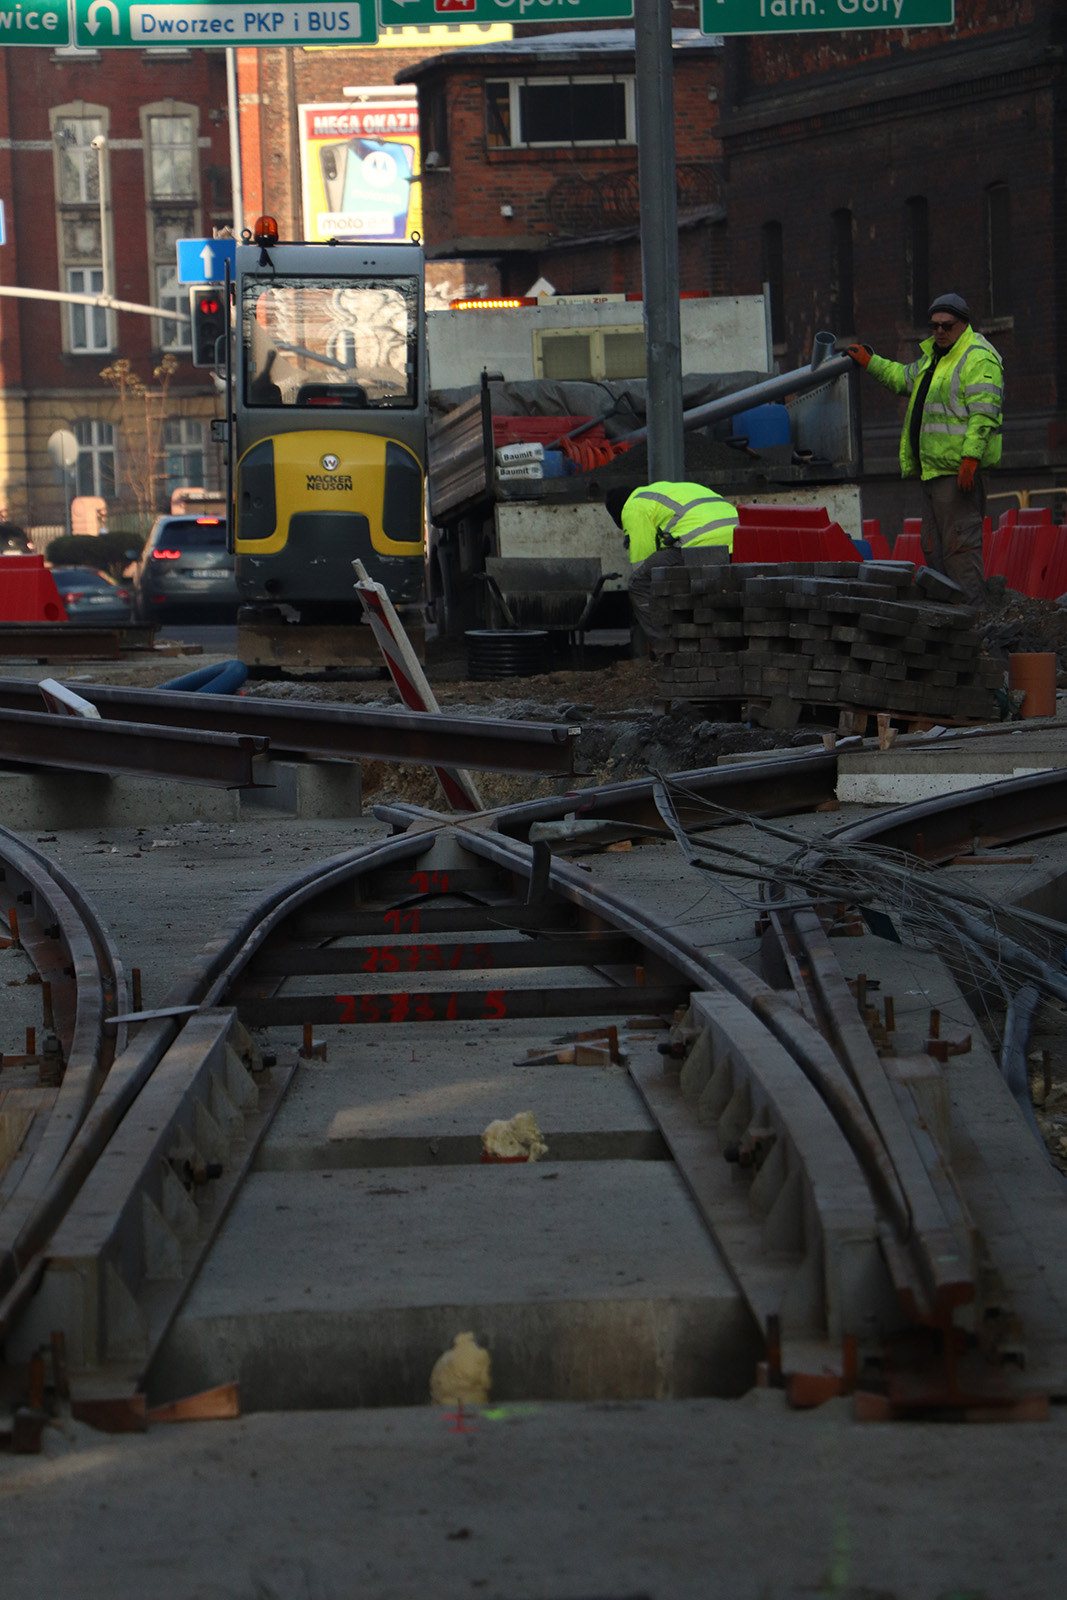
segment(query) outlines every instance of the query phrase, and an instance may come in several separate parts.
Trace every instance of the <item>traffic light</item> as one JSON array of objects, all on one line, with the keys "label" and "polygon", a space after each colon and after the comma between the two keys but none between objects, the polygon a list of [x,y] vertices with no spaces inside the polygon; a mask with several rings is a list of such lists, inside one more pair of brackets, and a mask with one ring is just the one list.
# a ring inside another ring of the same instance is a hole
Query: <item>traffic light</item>
[{"label": "traffic light", "polygon": [[190,288],[190,311],[192,326],[192,364],[197,367],[214,368],[222,353],[218,348],[219,341],[223,338],[225,330],[225,312],[222,289],[214,286]]}]

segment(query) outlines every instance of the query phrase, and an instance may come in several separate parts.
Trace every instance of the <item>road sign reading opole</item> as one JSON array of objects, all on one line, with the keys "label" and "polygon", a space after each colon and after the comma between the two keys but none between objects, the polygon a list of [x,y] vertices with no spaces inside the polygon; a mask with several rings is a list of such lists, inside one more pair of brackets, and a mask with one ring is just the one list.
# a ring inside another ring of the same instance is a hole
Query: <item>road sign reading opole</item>
[{"label": "road sign reading opole", "polygon": [[225,262],[229,261],[232,275],[235,268],[236,240],[232,239],[183,239],[176,241],[178,282],[182,284],[193,285],[200,283],[223,282],[225,275]]},{"label": "road sign reading opole", "polygon": [[374,0],[345,0],[332,4],[235,4],[228,0],[82,0],[75,0],[75,43],[90,47],[187,48],[245,45],[306,45],[375,43],[378,32]]},{"label": "road sign reading opole", "polygon": [[424,26],[458,21],[479,23],[496,22],[553,22],[633,18],[633,0],[377,0],[381,26]]},{"label": "road sign reading opole", "polygon": [[60,0],[59,5],[53,0],[17,0],[17,2],[0,9],[0,46],[32,45],[53,47],[70,44],[70,33],[67,0]]},{"label": "road sign reading opole", "polygon": [[950,26],[954,19],[954,0],[701,0],[701,31],[708,34],[743,35],[805,31],[849,31],[862,28],[901,29]]}]

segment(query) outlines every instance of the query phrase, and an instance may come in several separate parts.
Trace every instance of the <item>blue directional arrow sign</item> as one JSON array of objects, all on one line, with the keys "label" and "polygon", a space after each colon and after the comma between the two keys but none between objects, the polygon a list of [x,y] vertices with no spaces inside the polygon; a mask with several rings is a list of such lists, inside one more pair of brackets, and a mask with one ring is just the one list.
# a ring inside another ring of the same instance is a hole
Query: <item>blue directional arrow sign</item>
[{"label": "blue directional arrow sign", "polygon": [[235,266],[236,241],[232,239],[182,239],[177,241],[177,270],[179,283],[191,285],[206,282],[223,282],[225,275],[225,264],[228,259],[232,276]]}]

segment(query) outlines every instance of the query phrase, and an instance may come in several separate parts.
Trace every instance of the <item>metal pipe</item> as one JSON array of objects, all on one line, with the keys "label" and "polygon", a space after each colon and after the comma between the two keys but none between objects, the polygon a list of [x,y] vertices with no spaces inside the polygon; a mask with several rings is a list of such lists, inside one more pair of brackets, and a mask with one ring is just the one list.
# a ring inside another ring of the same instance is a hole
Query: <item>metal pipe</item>
[{"label": "metal pipe", "polygon": [[836,338],[834,334],[826,331],[820,331],[815,334],[810,366],[813,371],[819,368],[832,356]]},{"label": "metal pipe", "polygon": [[671,0],[635,0],[636,99],[643,303],[646,345],[649,481],[678,481],[685,477],[679,287],[677,200],[674,126]]},{"label": "metal pipe", "polygon": [[[853,370],[855,364],[850,356],[842,354],[822,359],[818,367],[807,366],[766,380],[683,413],[682,428],[686,431],[729,417],[740,411],[813,388]],[[641,442],[648,434],[647,426],[623,437],[631,445]]]}]

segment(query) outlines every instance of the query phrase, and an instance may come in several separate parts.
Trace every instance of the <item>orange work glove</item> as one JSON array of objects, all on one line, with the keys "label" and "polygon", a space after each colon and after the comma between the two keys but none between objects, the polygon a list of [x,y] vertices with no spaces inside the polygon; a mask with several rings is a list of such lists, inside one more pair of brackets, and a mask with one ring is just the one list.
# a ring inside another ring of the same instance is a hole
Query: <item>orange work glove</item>
[{"label": "orange work glove", "polygon": [[862,367],[867,368],[874,352],[870,345],[860,344],[853,344],[846,347],[846,353]]},{"label": "orange work glove", "polygon": [[961,490],[968,492],[973,490],[978,462],[976,458],[963,457],[958,470],[957,479],[958,485]]}]

